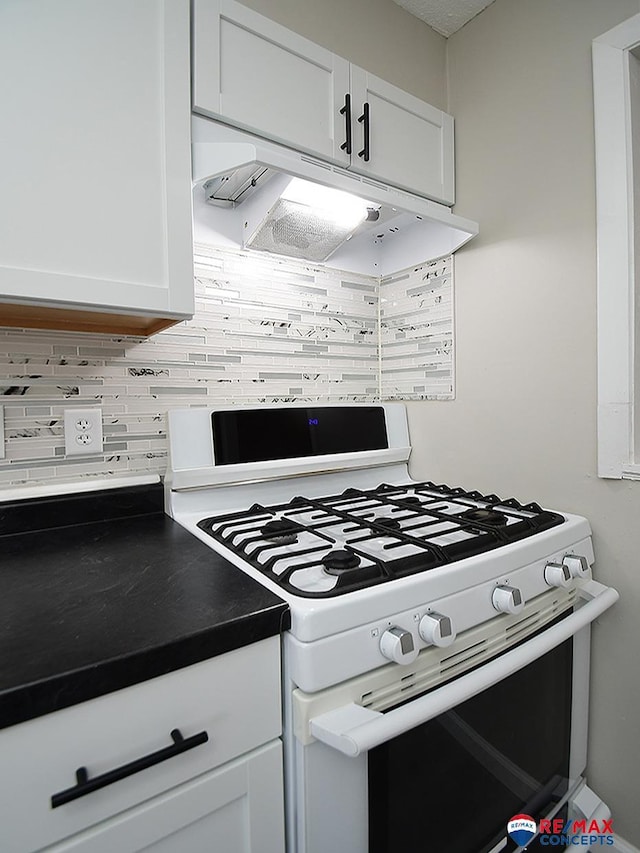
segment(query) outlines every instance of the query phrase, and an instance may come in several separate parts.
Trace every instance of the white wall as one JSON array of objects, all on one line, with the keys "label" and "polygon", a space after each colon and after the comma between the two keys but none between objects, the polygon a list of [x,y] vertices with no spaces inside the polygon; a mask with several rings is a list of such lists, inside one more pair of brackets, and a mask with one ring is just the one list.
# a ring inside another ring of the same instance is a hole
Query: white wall
[{"label": "white wall", "polygon": [[450,110],[456,118],[457,209],[480,223],[481,236],[455,255],[457,347],[457,400],[451,403],[410,403],[411,435],[422,436],[412,459],[412,474],[528,500],[588,516],[592,524],[597,558],[596,577],[619,588],[621,600],[594,628],[589,776],[591,784],[612,806],[615,831],[640,845],[640,811],[638,804],[640,745],[640,482],[604,481],[596,477],[596,261],[593,121],[590,40],[640,10],[638,0],[499,0],[448,40]]}]

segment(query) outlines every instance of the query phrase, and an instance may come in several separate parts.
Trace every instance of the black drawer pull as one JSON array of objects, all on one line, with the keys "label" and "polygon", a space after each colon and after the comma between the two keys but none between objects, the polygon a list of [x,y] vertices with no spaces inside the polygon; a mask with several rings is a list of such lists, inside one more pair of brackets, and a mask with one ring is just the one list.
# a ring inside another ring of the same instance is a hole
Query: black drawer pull
[{"label": "black drawer pull", "polygon": [[341,115],[345,115],[345,141],[341,144],[340,148],[348,154],[352,154],[352,140],[351,117],[351,97],[348,92],[345,96],[344,106],[339,111]]},{"label": "black drawer pull", "polygon": [[171,731],[173,744],[128,763],[89,780],[87,769],[83,767],[78,768],[76,772],[77,785],[53,795],[51,799],[51,807],[55,808],[79,798],[157,764],[207,742],[208,734],[204,731],[185,739],[177,728]]},{"label": "black drawer pull", "polygon": [[359,124],[364,122],[364,146],[362,150],[358,152],[358,156],[363,158],[365,162],[368,162],[370,158],[370,112],[369,103],[365,102],[363,106],[363,114],[357,119]]}]

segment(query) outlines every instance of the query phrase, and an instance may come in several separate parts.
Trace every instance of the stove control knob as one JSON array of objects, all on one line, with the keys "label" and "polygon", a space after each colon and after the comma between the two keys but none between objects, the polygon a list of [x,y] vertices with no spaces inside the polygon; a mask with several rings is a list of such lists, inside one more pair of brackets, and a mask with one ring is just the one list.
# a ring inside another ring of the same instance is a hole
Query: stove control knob
[{"label": "stove control knob", "polygon": [[452,627],[451,619],[447,616],[435,612],[431,612],[423,616],[419,624],[419,632],[422,639],[429,645],[433,645],[439,647],[448,647],[453,643],[456,637],[456,633]]},{"label": "stove control knob", "polygon": [[589,564],[587,558],[580,555],[568,554],[563,557],[562,561],[563,565],[568,567],[572,577],[577,578],[587,578],[589,574]]},{"label": "stove control knob", "polygon": [[570,569],[567,565],[553,562],[548,562],[544,569],[544,580],[550,587],[566,588],[570,586],[572,577]]},{"label": "stove control knob", "polygon": [[380,651],[386,658],[400,664],[410,664],[417,658],[418,651],[415,645],[413,636],[411,632],[397,626],[393,626],[384,632],[380,641]]},{"label": "stove control knob", "polygon": [[492,601],[494,608],[500,612],[511,614],[518,614],[524,607],[524,600],[521,591],[517,588],[506,585],[500,585],[493,590]]}]

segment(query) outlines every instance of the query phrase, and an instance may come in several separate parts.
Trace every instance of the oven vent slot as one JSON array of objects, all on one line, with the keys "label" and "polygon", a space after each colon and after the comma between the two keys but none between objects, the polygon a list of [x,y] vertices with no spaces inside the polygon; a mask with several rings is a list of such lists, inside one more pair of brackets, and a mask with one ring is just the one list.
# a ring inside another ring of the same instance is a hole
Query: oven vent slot
[{"label": "oven vent slot", "polygon": [[564,591],[550,590],[527,604],[522,612],[516,616],[499,615],[485,623],[461,633],[451,647],[444,649],[431,646],[422,650],[408,672],[394,664],[387,665],[316,694],[309,694],[294,689],[294,729],[296,737],[303,743],[310,743],[313,739],[309,731],[309,719],[337,707],[352,703],[377,711],[388,710],[433,689],[506,651],[553,620],[559,615],[573,607],[577,596],[575,590]]},{"label": "oven vent slot", "polygon": [[456,669],[460,664],[464,664],[464,670],[468,669],[475,664],[475,657],[478,663],[482,662],[487,657],[486,652],[487,644],[486,640],[483,644],[478,644],[474,647],[475,651],[469,650],[469,653],[462,656],[456,656],[458,659],[454,662],[450,659],[441,662],[440,670],[442,675],[448,675],[451,671]]},{"label": "oven vent slot", "polygon": [[576,595],[575,590],[571,590],[560,600],[556,597],[545,603],[544,608],[536,610],[521,617],[518,621],[506,626],[505,632],[509,639],[510,643],[518,642],[521,638],[531,633],[541,627],[549,621],[574,604]]},{"label": "oven vent slot", "polygon": [[384,710],[400,703],[428,689],[431,685],[436,684],[441,680],[441,670],[440,661],[436,660],[429,665],[421,667],[419,671],[413,671],[410,675],[397,679],[374,690],[361,694],[356,701],[364,707],[371,708],[375,710]]},{"label": "oven vent slot", "polygon": [[411,673],[401,678],[401,690],[405,691],[414,687],[415,683],[415,673]]},{"label": "oven vent slot", "polygon": [[541,615],[539,611],[537,611],[529,617],[518,622],[517,624],[507,627],[505,633],[511,642],[517,642],[521,635],[524,636],[540,627]]},{"label": "oven vent slot", "polygon": [[533,600],[518,617],[499,616],[486,623],[459,635],[454,645],[448,649],[428,648],[421,652],[413,667],[410,675],[397,678],[375,690],[370,690],[356,698],[363,706],[382,712],[408,699],[426,692],[456,677],[502,653],[555,619],[559,614],[573,607],[576,596],[575,590],[571,590],[559,597],[554,590]]},{"label": "oven vent slot", "polygon": [[467,659],[470,654],[476,653],[480,653],[486,644],[486,639],[484,639],[473,645],[469,645],[454,654],[448,654],[441,659],[441,663],[444,667],[448,668],[457,663],[461,659]]},{"label": "oven vent slot", "polygon": [[485,640],[484,642],[471,644],[468,648],[460,650],[455,656],[449,656],[443,661],[438,653],[442,650],[432,648],[423,650],[424,660],[418,659],[410,678],[399,678],[376,689],[360,695],[356,701],[365,707],[380,711],[387,710],[407,700],[430,690],[483,662],[494,655],[489,642]]}]

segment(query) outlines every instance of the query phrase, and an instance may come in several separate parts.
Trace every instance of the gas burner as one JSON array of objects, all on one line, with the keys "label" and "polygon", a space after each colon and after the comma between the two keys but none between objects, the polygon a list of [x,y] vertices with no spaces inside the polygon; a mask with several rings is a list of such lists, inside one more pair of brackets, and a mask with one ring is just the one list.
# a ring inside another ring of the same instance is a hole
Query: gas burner
[{"label": "gas burner", "polygon": [[330,575],[339,576],[346,572],[356,569],[360,566],[361,560],[359,556],[352,552],[344,549],[337,549],[331,551],[323,557],[321,561],[325,573]]},{"label": "gas burner", "polygon": [[474,522],[485,524],[496,527],[507,525],[508,521],[507,517],[503,513],[490,509],[479,508],[475,509],[470,509],[460,514],[458,517]]},{"label": "gas burner", "polygon": [[383,516],[372,519],[376,524],[388,530],[399,530],[401,526],[398,520],[390,517]]},{"label": "gas burner", "polygon": [[291,521],[285,519],[277,520],[277,519],[267,523],[262,527],[260,532],[262,537],[281,545],[289,545],[297,542],[297,534],[300,529],[298,525]]},{"label": "gas burner", "polygon": [[495,496],[485,496],[473,503],[472,493],[457,489],[446,495],[443,487],[411,482],[405,486],[383,487],[384,498],[378,488],[353,490],[324,497],[296,497],[292,502],[269,506],[259,503],[249,510],[202,520],[197,525],[263,575],[296,596],[329,597],[427,571],[475,556],[534,535],[564,522],[564,516],[544,510],[533,504],[513,506]]}]

